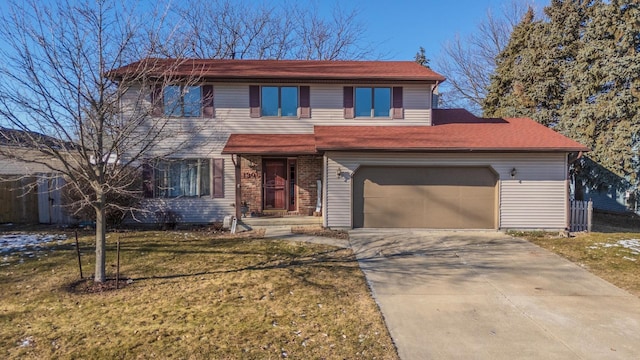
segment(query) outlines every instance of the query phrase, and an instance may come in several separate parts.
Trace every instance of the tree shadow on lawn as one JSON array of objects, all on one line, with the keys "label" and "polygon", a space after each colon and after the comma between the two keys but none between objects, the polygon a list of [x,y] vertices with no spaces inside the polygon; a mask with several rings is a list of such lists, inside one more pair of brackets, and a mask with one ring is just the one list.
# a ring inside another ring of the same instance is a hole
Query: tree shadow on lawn
[{"label": "tree shadow on lawn", "polygon": [[594,211],[593,218],[593,231],[605,233],[619,233],[623,232],[640,233],[640,216],[634,213],[613,213],[598,211]]},{"label": "tree shadow on lawn", "polygon": [[[175,273],[171,274],[131,277],[124,274],[120,274],[119,289],[125,288],[130,283],[142,283],[155,280],[182,279],[211,275],[229,274],[254,271],[264,271],[286,269],[325,268],[334,273],[350,272],[357,268],[357,262],[354,255],[349,249],[335,248],[302,255],[284,252],[274,252],[278,257],[236,268],[228,269],[209,270],[185,273]],[[114,277],[109,277],[104,284],[94,284],[92,277],[86,277],[72,282],[63,287],[68,293],[81,294],[99,293],[116,290]],[[234,256],[265,256],[262,252],[248,251],[218,251],[209,251],[210,254],[220,254]],[[329,289],[334,287],[318,283],[310,279],[314,272],[310,271],[304,271],[295,275],[301,276],[300,280],[315,287]],[[145,247],[146,251],[153,251],[154,247]],[[200,253],[197,251],[189,251],[185,253]],[[122,247],[120,251],[127,251]],[[276,240],[264,240],[268,241],[278,241]],[[236,242],[234,246],[239,246]]]},{"label": "tree shadow on lawn", "polygon": [[[323,267],[334,271],[345,270],[352,270],[357,262],[356,258],[350,250],[338,248],[323,251],[315,252],[301,256],[294,253],[287,253],[279,252],[274,254],[281,257],[274,259],[270,259],[253,264],[233,269],[210,270],[191,273],[160,275],[147,276],[132,278],[133,281],[139,281],[159,279],[169,279],[195,277],[199,276],[208,275],[237,273],[247,271],[260,271],[280,269],[292,269],[310,267]],[[266,254],[249,251],[232,251],[230,252],[216,252],[225,255],[232,255],[244,256],[248,255],[263,256]]]}]

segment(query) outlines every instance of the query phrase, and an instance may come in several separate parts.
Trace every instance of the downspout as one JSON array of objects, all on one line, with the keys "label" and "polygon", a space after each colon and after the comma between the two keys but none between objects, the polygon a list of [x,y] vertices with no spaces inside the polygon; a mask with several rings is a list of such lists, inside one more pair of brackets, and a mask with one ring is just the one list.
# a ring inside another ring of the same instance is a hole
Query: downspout
[{"label": "downspout", "polygon": [[323,176],[322,198],[323,204],[322,211],[323,223],[323,227],[328,228],[328,202],[327,198],[328,188],[328,157],[323,153]]},{"label": "downspout", "polygon": [[231,154],[231,158],[234,165],[235,173],[235,202],[233,205],[235,208],[235,216],[237,219],[241,219],[241,199],[242,195],[241,182],[241,157],[237,154]]}]

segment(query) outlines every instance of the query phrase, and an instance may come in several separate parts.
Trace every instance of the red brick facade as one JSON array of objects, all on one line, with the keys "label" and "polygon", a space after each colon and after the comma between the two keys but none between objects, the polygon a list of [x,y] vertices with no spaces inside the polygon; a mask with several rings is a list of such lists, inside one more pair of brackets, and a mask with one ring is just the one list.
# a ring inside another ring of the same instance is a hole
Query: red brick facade
[{"label": "red brick facade", "polygon": [[[317,180],[322,180],[322,156],[303,155],[295,158],[297,169],[296,190],[297,204],[297,208],[296,212],[301,215],[312,215],[315,210],[316,206],[318,190],[317,185]],[[241,185],[241,203],[247,203],[249,210],[248,214],[262,214],[263,210],[263,190],[262,186],[263,162],[262,156],[253,156],[247,155],[241,157],[240,179]]]},{"label": "red brick facade", "polygon": [[249,213],[262,213],[262,160],[261,156],[242,156],[241,159],[240,180],[241,186],[241,204],[247,204],[249,208]]},{"label": "red brick facade", "polygon": [[306,155],[297,157],[298,185],[298,212],[302,215],[312,215],[316,208],[318,190],[320,191],[317,186],[317,180],[322,180],[322,157]]}]

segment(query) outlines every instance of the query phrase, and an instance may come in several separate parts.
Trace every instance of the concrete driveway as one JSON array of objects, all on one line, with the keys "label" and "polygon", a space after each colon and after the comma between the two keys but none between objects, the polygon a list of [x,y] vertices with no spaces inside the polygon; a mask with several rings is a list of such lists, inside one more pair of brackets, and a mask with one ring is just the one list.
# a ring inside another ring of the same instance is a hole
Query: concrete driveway
[{"label": "concrete driveway", "polygon": [[402,359],[640,359],[640,299],[591,274],[578,266],[530,243],[498,232],[445,232],[359,229],[350,232],[351,244],[378,303]]}]

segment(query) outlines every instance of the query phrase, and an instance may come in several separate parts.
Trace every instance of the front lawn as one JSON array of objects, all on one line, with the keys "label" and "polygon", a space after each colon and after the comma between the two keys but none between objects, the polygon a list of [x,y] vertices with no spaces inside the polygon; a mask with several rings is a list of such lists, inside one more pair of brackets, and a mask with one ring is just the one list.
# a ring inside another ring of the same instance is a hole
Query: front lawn
[{"label": "front lawn", "polygon": [[[98,293],[79,293],[72,290],[79,277],[77,260],[72,238],[44,243],[39,247],[6,252],[0,257],[0,358],[81,358],[90,359],[105,358],[278,359],[285,358],[308,359],[334,358],[397,359],[397,355],[378,309],[370,294],[363,275],[351,251],[328,246],[284,241],[228,237],[201,232],[141,232],[110,234],[108,240],[108,275],[115,276],[115,241],[118,236],[121,242],[121,274],[133,281],[123,289]],[[80,239],[85,276],[93,271],[92,235],[86,232]]]},{"label": "front lawn", "polygon": [[640,218],[635,215],[627,215],[607,214],[595,212],[594,217],[593,233],[576,233],[571,237],[567,238],[559,237],[554,234],[538,233],[514,233],[513,235],[524,238],[577,264],[605,280],[635,295],[640,297]]}]

